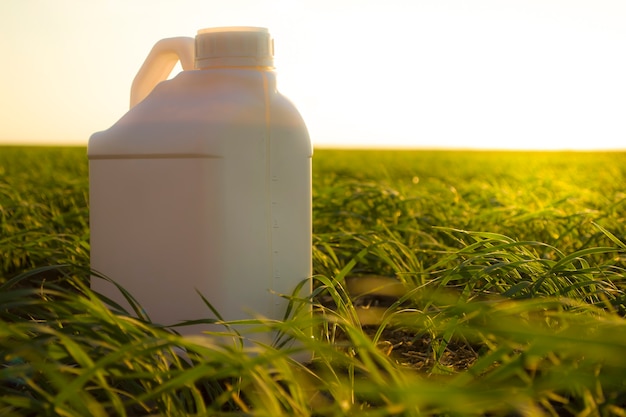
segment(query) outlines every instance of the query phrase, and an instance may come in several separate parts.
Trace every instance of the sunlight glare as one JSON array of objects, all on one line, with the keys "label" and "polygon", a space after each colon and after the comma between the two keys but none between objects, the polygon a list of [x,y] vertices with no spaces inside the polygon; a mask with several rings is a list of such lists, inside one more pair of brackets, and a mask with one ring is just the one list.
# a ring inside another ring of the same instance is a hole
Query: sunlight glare
[{"label": "sunlight glare", "polygon": [[[552,0],[403,1],[335,0],[258,2],[254,0],[235,0],[217,8],[215,1],[191,1],[194,7],[151,1],[74,4],[72,0],[61,0],[35,8],[15,5],[7,14],[0,3],[0,22],[9,35],[0,39],[8,64],[3,67],[0,109],[9,116],[1,126],[0,141],[85,142],[92,132],[109,127],[128,110],[128,96],[132,79],[151,48],[159,39],[175,36],[192,36],[203,27],[243,25],[268,27],[275,40],[278,89],[294,102],[304,117],[315,147],[501,148],[506,149],[626,149],[626,76],[626,55],[621,52],[626,44],[626,3],[610,0],[587,2]],[[42,33],[47,39],[46,48],[41,48]],[[110,21],[115,21],[115,31],[111,31]]]}]

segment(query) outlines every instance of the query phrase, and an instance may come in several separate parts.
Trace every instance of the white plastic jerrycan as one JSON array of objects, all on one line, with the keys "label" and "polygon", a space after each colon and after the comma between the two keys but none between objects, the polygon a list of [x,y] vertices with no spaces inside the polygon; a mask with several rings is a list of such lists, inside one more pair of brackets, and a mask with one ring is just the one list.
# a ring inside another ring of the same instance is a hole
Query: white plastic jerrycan
[{"label": "white plastic jerrycan", "polygon": [[[195,39],[189,38],[164,39],[156,44],[133,82],[130,111],[109,129],[92,135],[89,141],[91,257],[92,268],[118,282],[135,297],[153,322],[168,325],[187,320],[215,318],[198,293],[205,297],[226,321],[260,316],[275,319],[282,318],[288,302],[278,294],[289,294],[312,274],[311,143],[304,122],[294,105],[277,90],[273,61],[273,41],[266,28],[230,27],[199,30]],[[91,287],[125,306],[129,307],[117,289],[105,280],[93,278]],[[171,80],[163,81],[179,59],[184,70]],[[220,328],[195,327],[178,329],[184,334]],[[195,70],[190,68],[195,54]],[[304,290],[310,292],[310,280]]]}]

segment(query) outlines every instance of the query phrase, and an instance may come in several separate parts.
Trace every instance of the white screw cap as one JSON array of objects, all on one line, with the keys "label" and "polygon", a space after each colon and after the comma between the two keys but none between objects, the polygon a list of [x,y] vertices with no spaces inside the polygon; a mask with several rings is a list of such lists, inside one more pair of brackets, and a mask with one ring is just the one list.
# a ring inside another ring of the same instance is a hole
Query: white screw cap
[{"label": "white screw cap", "polygon": [[212,67],[274,67],[273,59],[274,53],[273,39],[266,28],[254,27],[219,27],[199,30],[195,40],[195,68],[200,69]]}]

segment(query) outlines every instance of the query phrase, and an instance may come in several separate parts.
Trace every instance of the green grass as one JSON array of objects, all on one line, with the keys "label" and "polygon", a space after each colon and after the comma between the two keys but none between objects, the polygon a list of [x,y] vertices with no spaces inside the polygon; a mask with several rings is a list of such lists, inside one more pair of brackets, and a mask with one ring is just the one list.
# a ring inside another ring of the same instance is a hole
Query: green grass
[{"label": "green grass", "polygon": [[[88,173],[85,148],[35,148],[3,147],[0,156],[0,415],[249,415],[270,416],[317,415],[420,416],[537,415],[626,416],[626,300],[625,296],[626,238],[626,153],[553,153],[317,150],[314,159],[314,294],[310,299],[293,298],[285,321],[251,320],[252,331],[274,330],[300,343],[288,345],[242,347],[212,339],[187,337],[111,307],[89,289]],[[385,311],[380,326],[362,328],[356,303],[344,290],[344,278],[370,274],[396,277],[407,291]],[[303,354],[314,356],[309,364],[289,359]],[[313,318],[301,313],[312,303],[316,313]],[[200,320],[216,319],[207,305],[207,315]],[[226,331],[232,338],[249,336]],[[333,308],[319,302],[331,298]]]}]

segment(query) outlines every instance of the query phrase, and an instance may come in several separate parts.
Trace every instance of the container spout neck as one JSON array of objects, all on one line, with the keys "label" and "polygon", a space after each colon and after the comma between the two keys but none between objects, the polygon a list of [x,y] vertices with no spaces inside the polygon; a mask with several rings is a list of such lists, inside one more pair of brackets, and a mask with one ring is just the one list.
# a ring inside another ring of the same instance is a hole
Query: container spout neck
[{"label": "container spout neck", "polygon": [[131,88],[130,109],[142,101],[154,88],[158,83],[166,79],[178,61],[184,70],[219,68],[261,68],[265,70],[274,70],[274,42],[267,28],[255,27],[219,27],[199,30],[196,38],[184,37],[169,38],[158,41],[153,47],[134,79]]}]

